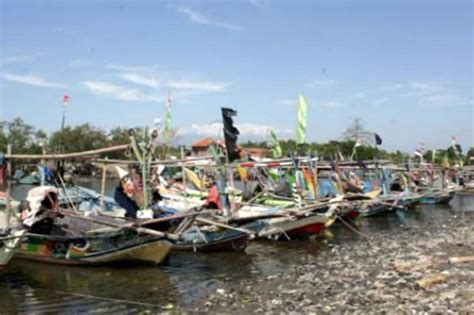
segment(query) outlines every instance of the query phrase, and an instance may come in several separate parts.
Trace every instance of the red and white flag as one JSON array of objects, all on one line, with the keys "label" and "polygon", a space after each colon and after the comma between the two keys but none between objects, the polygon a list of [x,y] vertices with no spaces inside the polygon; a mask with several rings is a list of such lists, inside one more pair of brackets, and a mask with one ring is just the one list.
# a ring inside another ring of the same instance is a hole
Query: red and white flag
[{"label": "red and white flag", "polygon": [[66,107],[69,105],[70,97],[68,95],[64,95],[63,100],[63,106]]}]

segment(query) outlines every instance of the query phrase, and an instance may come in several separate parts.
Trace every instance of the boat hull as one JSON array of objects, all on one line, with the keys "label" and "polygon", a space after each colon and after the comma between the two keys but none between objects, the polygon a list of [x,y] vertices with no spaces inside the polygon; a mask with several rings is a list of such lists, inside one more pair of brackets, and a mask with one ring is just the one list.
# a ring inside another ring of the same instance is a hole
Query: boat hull
[{"label": "boat hull", "polygon": [[65,237],[38,235],[29,235],[23,239],[15,253],[15,258],[19,258],[57,264],[70,265],[98,265],[123,262],[134,262],[161,263],[167,256],[171,249],[172,245],[168,240],[145,235],[139,235],[135,231],[127,230],[121,230],[103,235],[99,235],[84,237]]},{"label": "boat hull", "polygon": [[318,214],[313,214],[308,216],[296,218],[297,217],[290,217],[278,218],[269,220],[268,224],[258,235],[258,237],[263,238],[281,239],[304,238],[312,235],[321,233],[324,230],[326,222],[328,222],[328,218],[326,215]]},{"label": "boat hull", "polygon": [[242,233],[233,237],[228,237],[224,239],[210,241],[206,243],[202,241],[194,243],[190,242],[179,242],[173,246],[173,250],[182,251],[203,251],[207,252],[222,251],[244,251],[250,242],[250,238],[248,234]]},{"label": "boat hull", "polygon": [[[212,227],[207,230],[197,227],[193,227],[181,235],[181,239],[174,244],[173,250],[204,251],[244,251],[248,245],[251,239],[251,235],[242,231]],[[257,233],[263,229],[267,225],[267,220],[255,220],[255,221],[241,225],[238,227]]]}]

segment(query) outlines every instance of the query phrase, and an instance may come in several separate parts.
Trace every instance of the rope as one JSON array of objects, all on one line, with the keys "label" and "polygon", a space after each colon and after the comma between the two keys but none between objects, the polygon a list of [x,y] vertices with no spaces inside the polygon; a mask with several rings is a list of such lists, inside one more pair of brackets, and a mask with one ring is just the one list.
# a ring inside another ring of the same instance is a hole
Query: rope
[{"label": "rope", "polygon": [[343,218],[336,214],[335,213],[335,217],[338,219],[347,227],[352,231],[358,235],[362,237],[368,241],[369,241],[369,237],[356,229],[349,224],[349,223],[342,219]]},{"label": "rope", "polygon": [[[58,178],[59,178],[63,189],[65,193],[66,197],[68,201],[72,207],[75,213],[79,213],[79,212],[75,206],[73,202],[71,197],[69,195],[68,191],[61,175],[58,172]],[[59,196],[58,197],[59,199]]]}]

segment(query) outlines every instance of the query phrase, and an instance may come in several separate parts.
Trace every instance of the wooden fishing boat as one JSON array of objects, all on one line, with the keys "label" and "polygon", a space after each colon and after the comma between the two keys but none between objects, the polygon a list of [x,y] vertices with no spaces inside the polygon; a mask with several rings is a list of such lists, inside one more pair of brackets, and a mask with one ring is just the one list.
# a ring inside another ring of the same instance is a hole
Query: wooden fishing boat
[{"label": "wooden fishing boat", "polygon": [[167,257],[172,245],[167,234],[160,231],[149,231],[145,228],[141,228],[132,223],[123,220],[119,222],[111,217],[94,218],[77,213],[60,210],[58,198],[59,193],[56,188],[48,186],[40,186],[30,190],[26,198],[30,207],[22,212],[23,224],[28,227],[29,233],[23,237],[16,252],[15,257],[52,263],[71,265],[94,265],[118,262],[130,261],[159,263]]},{"label": "wooden fishing boat", "polygon": [[238,211],[238,217],[242,219],[254,216],[272,215],[275,217],[270,218],[265,221],[266,224],[255,234],[259,238],[269,238],[277,240],[280,239],[305,238],[311,235],[322,233],[323,229],[333,223],[331,216],[328,211],[322,213],[316,212],[316,205],[314,210],[310,208],[304,210],[295,208],[291,209],[270,208],[254,206],[246,206]]},{"label": "wooden fishing boat", "polygon": [[267,226],[258,233],[258,237],[263,238],[271,238],[276,240],[280,239],[284,239],[305,238],[312,235],[321,233],[324,229],[329,221],[329,217],[323,214],[315,213],[317,214],[310,214],[307,216],[293,216],[285,218],[280,218],[270,219]]},{"label": "wooden fishing boat", "polygon": [[442,189],[437,190],[435,189],[422,193],[420,197],[419,204],[434,204],[449,203],[454,196],[455,191],[451,191]]},{"label": "wooden fishing boat", "polygon": [[181,235],[181,238],[174,244],[173,249],[178,250],[207,251],[243,251],[249,244],[251,237],[249,233],[239,231],[220,228],[213,226],[199,227],[193,226]]},{"label": "wooden fishing boat", "polygon": [[112,229],[108,228],[105,230],[92,231],[82,236],[67,236],[51,235],[29,234],[22,238],[18,248],[15,253],[15,258],[20,258],[56,264],[73,265],[97,265],[120,262],[137,262],[160,263],[166,258],[171,249],[172,244],[168,239],[149,235],[144,235],[134,230],[125,228],[119,229]]}]

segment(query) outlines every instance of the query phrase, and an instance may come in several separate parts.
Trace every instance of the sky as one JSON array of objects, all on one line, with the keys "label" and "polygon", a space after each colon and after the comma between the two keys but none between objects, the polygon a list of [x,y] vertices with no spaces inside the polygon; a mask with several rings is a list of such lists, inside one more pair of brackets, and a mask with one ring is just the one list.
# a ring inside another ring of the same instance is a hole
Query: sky
[{"label": "sky", "polygon": [[186,143],[200,137],[219,135],[220,107],[231,107],[239,112],[235,119],[243,139],[265,140],[271,128],[282,138],[295,138],[298,94],[303,94],[309,100],[307,140],[321,142],[339,138],[355,118],[361,118],[365,127],[381,135],[384,149],[411,152],[424,143],[427,148],[447,148],[453,135],[463,147],[474,146],[473,79],[473,2],[457,0],[320,1],[282,1],[262,0],[240,1],[166,1],[128,0],[43,1],[1,0],[0,57],[0,120],[9,120],[17,116],[37,127],[50,131],[58,129],[61,122],[63,95],[70,95],[70,102],[66,112],[66,125],[77,125],[87,122],[105,129],[121,126],[127,127],[152,125],[155,118],[164,119],[166,99],[171,94],[174,127],[179,129],[178,142]]}]

